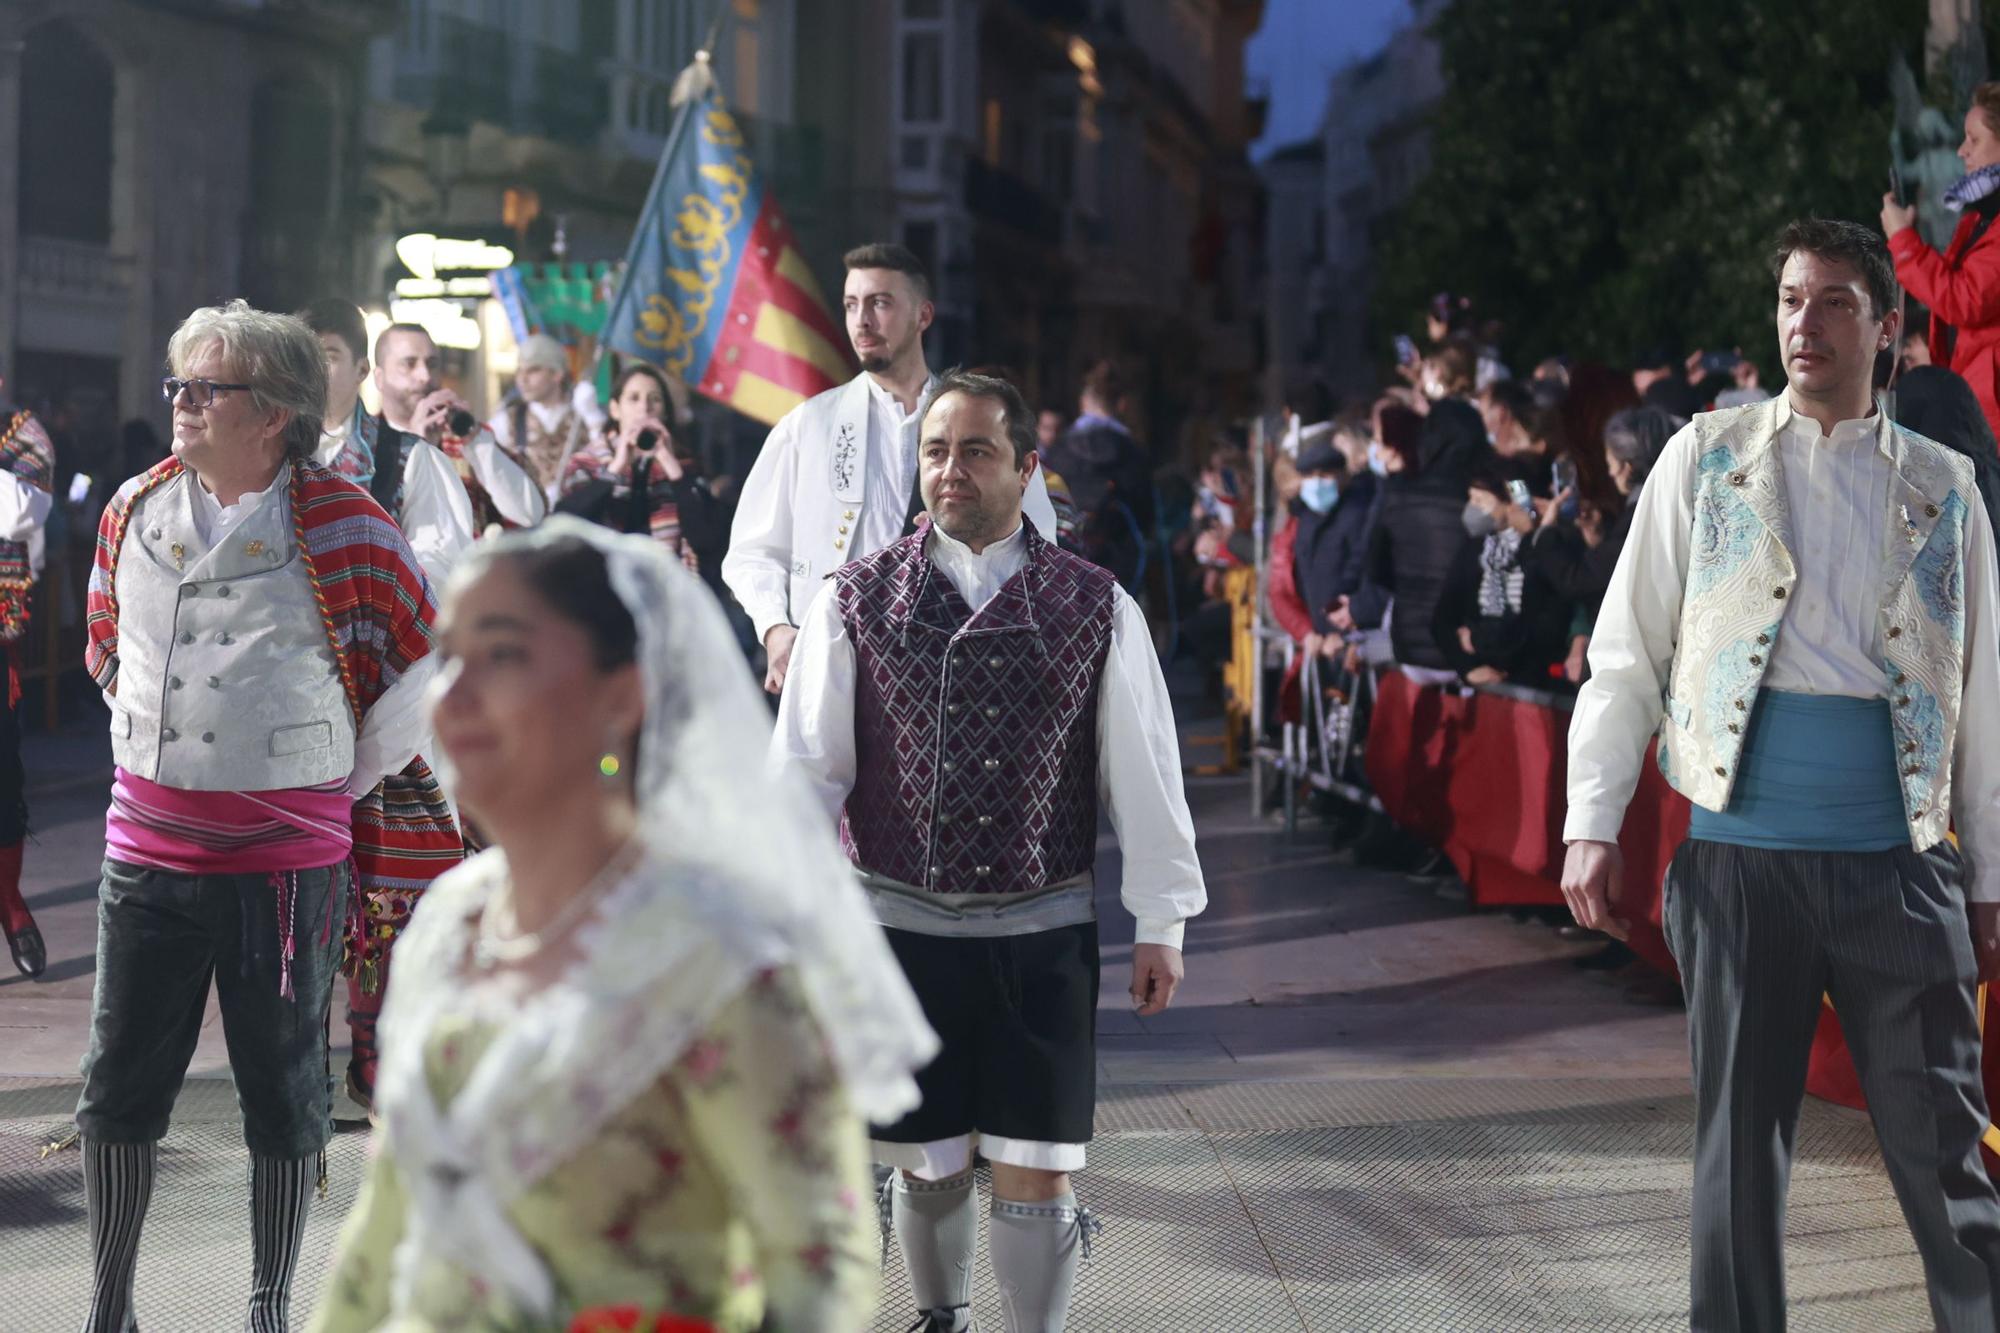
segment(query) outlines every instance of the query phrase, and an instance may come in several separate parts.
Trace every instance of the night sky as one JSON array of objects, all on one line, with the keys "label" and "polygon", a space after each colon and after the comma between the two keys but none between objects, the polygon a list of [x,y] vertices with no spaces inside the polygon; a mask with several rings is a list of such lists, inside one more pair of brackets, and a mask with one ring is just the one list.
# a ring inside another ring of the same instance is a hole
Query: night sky
[{"label": "night sky", "polygon": [[1266,135],[1252,146],[1253,160],[1261,160],[1272,149],[1312,136],[1319,126],[1331,74],[1347,61],[1376,53],[1409,17],[1408,0],[1268,0],[1262,26],[1248,46],[1247,63],[1253,86],[1260,78],[1268,84],[1271,102]]}]

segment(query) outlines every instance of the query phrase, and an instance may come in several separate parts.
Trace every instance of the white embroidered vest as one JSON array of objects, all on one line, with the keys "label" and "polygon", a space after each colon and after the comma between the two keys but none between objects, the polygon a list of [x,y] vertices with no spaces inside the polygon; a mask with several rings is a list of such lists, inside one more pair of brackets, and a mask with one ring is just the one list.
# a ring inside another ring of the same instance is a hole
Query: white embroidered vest
[{"label": "white embroidered vest", "polygon": [[182,790],[260,791],[313,786],[351,776],[356,730],[305,564],[297,554],[284,475],[218,546],[210,550],[194,518],[193,475],[184,473],[143,498],[131,516],[117,564],[119,670],[111,724],[115,763],[137,776]]},{"label": "white embroidered vest", "polygon": [[[1748,722],[1798,577],[1776,435],[1776,400],[1695,417],[1699,466],[1692,502],[1694,525],[1657,762],[1670,783],[1697,804],[1716,811],[1727,809]],[[1948,449],[1898,426],[1891,429],[1893,474],[1883,521],[1889,532],[1878,597],[1878,640],[1896,744],[1898,771],[1913,847],[1928,848],[1944,836],[1950,820],[1950,776],[1963,679],[1965,522],[1976,495],[1971,464]]]}]

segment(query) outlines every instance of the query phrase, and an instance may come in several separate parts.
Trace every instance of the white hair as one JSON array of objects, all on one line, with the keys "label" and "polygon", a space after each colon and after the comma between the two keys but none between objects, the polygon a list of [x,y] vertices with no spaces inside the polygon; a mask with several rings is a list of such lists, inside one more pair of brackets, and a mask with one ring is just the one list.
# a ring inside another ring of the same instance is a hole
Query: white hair
[{"label": "white hair", "polygon": [[283,435],[287,453],[296,461],[310,457],[320,441],[326,393],[325,355],[315,335],[303,321],[292,315],[256,310],[239,298],[221,305],[194,310],[170,338],[167,357],[174,376],[185,377],[195,358],[210,347],[219,347],[229,377],[250,384],[253,403],[261,412],[283,407],[292,414]]}]

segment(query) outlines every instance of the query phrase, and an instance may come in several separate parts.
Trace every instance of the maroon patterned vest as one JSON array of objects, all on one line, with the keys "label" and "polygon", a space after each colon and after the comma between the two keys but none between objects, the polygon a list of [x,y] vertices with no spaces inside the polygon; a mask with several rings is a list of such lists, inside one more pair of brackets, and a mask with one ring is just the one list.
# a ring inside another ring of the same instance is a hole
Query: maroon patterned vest
[{"label": "maroon patterned vest", "polygon": [[976,615],[926,553],[924,529],[834,573],[836,607],[856,652],[856,779],[842,817],[842,844],[858,866],[909,885],[945,893],[1014,893],[1040,890],[1087,872],[1094,863],[1098,816],[1097,717],[1099,686],[1112,635],[1115,583],[1111,575],[1047,543],[1026,524],[1027,563]]}]

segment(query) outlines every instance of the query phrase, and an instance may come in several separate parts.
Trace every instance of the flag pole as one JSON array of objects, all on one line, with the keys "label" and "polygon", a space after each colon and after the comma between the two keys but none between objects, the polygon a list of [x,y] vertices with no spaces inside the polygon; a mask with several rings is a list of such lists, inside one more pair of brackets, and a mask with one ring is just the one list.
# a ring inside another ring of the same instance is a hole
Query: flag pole
[{"label": "flag pole", "polygon": [[[694,59],[676,78],[672,91],[672,101],[676,112],[639,216],[641,222],[654,215],[654,206],[679,147],[687,132],[694,104],[713,86],[712,53],[724,14],[724,0],[715,0],[704,43],[695,53]],[[605,331],[609,332],[619,311],[628,298],[640,241],[639,226],[635,225],[620,272],[619,283],[606,307]],[[591,378],[595,378],[604,358],[611,351],[606,340],[600,340]]]}]

